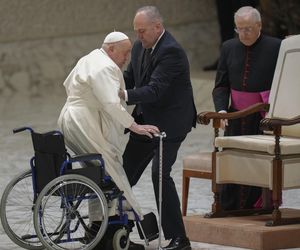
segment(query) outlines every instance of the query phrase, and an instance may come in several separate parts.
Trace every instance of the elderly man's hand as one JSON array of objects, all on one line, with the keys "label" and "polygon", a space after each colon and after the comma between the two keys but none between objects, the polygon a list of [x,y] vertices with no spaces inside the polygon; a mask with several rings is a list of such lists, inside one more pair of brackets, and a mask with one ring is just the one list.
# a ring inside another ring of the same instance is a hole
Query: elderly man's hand
[{"label": "elderly man's hand", "polygon": [[123,100],[125,100],[125,93],[123,89],[119,89],[118,96]]},{"label": "elderly man's hand", "polygon": [[137,134],[141,135],[145,135],[151,138],[153,138],[154,133],[155,134],[159,134],[160,131],[156,126],[152,125],[140,125],[134,122],[129,128],[131,131]]}]

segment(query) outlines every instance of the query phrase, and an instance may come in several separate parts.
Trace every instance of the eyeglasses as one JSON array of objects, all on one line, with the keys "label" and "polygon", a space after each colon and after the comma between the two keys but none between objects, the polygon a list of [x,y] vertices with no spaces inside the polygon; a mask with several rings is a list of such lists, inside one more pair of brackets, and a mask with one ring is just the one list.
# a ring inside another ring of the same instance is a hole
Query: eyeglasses
[{"label": "eyeglasses", "polygon": [[254,27],[248,27],[238,28],[238,27],[234,29],[236,33],[239,33],[237,34],[242,33],[251,33],[253,31]]}]

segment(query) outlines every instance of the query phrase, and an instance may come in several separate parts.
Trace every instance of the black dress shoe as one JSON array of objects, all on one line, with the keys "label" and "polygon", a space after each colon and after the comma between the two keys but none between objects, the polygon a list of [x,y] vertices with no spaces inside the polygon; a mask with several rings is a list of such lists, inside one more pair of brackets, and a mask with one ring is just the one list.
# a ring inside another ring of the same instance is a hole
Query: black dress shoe
[{"label": "black dress shoe", "polygon": [[128,250],[145,250],[145,248],[142,244],[138,244],[131,241],[130,242]]},{"label": "black dress shoe", "polygon": [[189,250],[193,249],[191,248],[189,239],[186,237],[175,237],[177,238],[173,238],[170,242],[169,245],[163,248],[165,250]]}]

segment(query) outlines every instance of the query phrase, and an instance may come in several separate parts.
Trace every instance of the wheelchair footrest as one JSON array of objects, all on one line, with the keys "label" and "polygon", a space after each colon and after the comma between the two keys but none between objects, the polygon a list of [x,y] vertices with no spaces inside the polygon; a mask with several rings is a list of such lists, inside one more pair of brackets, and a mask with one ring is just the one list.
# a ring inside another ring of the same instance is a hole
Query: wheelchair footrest
[{"label": "wheelchair footrest", "polygon": [[[140,238],[140,239],[144,239],[144,235],[145,235],[146,239],[148,239],[148,241],[151,241],[157,239],[159,236],[159,231],[156,217],[154,213],[153,212],[147,213],[149,214],[144,215],[144,219],[139,223],[137,223],[137,227]],[[142,226],[142,230],[141,228]],[[144,232],[144,234],[142,233]],[[143,229],[143,232],[142,231]]]}]

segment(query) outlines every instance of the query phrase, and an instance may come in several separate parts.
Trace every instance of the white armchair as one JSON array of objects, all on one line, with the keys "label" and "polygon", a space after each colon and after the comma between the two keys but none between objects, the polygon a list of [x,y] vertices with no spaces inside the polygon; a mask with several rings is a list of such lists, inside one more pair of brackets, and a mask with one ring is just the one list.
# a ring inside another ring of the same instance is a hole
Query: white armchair
[{"label": "white armchair", "polygon": [[[212,212],[206,217],[221,217],[230,214],[242,215],[242,214],[265,213],[272,212],[272,220],[266,223],[270,226],[276,225],[296,223],[300,222],[300,218],[283,218],[279,208],[281,204],[282,196],[282,190],[287,189],[300,188],[300,35],[296,35],[283,40],[280,49],[270,95],[269,104],[257,104],[244,110],[232,113],[224,114],[212,112],[203,112],[198,115],[198,122],[202,124],[208,124],[212,119],[215,132],[215,138],[214,142],[215,150],[212,157],[212,190],[214,193],[214,202],[212,206]],[[219,199],[219,192],[220,184],[230,183],[256,186],[271,189],[272,191],[273,210],[259,209],[251,209],[248,211],[223,211],[220,206]],[[265,133],[262,135],[232,136],[219,137],[220,119],[232,119],[239,118],[261,110],[268,111],[266,118],[261,121],[261,128]]]}]

